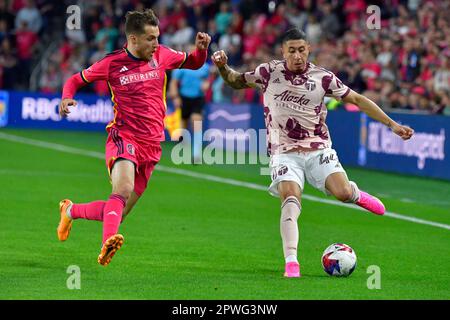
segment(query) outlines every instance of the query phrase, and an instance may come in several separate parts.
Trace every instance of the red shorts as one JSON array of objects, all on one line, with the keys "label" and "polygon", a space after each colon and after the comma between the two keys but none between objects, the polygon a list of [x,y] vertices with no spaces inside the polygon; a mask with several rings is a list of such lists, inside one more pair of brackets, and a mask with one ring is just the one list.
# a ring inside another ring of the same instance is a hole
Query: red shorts
[{"label": "red shorts", "polygon": [[117,159],[126,159],[132,161],[135,165],[135,171],[134,192],[140,197],[146,188],[155,166],[160,161],[162,150],[160,144],[153,143],[149,144],[140,142],[140,143],[135,142],[132,138],[127,135],[120,133],[115,127],[110,129],[106,143],[106,152],[105,156],[106,164],[110,175],[114,164]]}]

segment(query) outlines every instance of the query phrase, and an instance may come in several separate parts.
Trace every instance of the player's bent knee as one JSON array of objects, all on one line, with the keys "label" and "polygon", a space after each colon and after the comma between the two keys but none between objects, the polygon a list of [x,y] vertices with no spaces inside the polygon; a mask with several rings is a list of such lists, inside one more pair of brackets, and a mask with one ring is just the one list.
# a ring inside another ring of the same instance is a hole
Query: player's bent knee
[{"label": "player's bent knee", "polygon": [[298,192],[292,191],[291,192],[287,192],[281,195],[281,201],[283,202],[288,199],[288,198],[293,197],[297,199],[297,201],[300,201],[300,196]]},{"label": "player's bent knee", "polygon": [[118,194],[125,198],[127,200],[129,199],[134,189],[134,184],[132,183],[122,183],[114,188],[113,193]]},{"label": "player's bent knee", "polygon": [[279,188],[279,192],[281,201],[284,202],[287,198],[291,197],[295,197],[298,201],[300,201],[301,195],[300,189],[297,185],[293,185],[289,184]]}]

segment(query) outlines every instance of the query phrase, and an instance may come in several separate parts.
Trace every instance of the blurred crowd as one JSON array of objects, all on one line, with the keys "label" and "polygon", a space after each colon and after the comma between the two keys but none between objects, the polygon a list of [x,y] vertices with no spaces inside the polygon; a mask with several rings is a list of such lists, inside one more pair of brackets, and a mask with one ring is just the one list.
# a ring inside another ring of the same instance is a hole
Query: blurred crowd
[{"label": "blurred crowd", "polygon": [[[359,0],[287,0],[283,1],[257,0],[168,0],[152,1],[118,0],[63,1],[35,0],[0,0],[0,89],[29,90],[32,71],[39,67],[36,89],[45,93],[60,93],[64,81],[70,76],[100,59],[107,53],[124,46],[126,40],[124,32],[124,16],[127,11],[153,8],[160,20],[160,43],[179,50],[190,51],[197,30],[208,32],[212,38],[210,52],[221,49],[227,53],[230,65],[241,71],[253,70],[258,64],[274,59],[281,59],[280,42],[282,33],[293,26],[304,30],[311,45],[310,61],[332,71],[352,89],[366,95],[386,110],[450,115],[450,1],[402,0],[371,1]],[[225,84],[212,65],[205,92],[207,102],[261,102],[261,94],[253,89],[234,91]],[[66,8],[74,3],[81,8],[81,30],[66,29]],[[102,95],[109,95],[107,83],[98,82],[84,89]],[[351,110],[352,106],[345,105],[333,99],[327,99],[328,109],[343,108]],[[381,19],[378,27],[372,11],[367,14],[368,5],[377,5]],[[57,47],[49,52],[46,48],[58,39]]]}]

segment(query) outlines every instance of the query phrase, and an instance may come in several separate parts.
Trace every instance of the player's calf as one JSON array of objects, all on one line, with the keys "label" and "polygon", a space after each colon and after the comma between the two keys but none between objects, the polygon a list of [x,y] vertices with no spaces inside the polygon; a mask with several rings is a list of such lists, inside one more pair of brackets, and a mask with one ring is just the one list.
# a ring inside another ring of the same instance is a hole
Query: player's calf
[{"label": "player's calf", "polygon": [[299,264],[297,258],[297,249],[299,238],[299,234],[297,221],[301,211],[301,205],[299,199],[295,196],[291,195],[285,198],[281,206],[280,230],[281,234],[286,265],[285,266],[285,270],[284,277],[300,277]]}]

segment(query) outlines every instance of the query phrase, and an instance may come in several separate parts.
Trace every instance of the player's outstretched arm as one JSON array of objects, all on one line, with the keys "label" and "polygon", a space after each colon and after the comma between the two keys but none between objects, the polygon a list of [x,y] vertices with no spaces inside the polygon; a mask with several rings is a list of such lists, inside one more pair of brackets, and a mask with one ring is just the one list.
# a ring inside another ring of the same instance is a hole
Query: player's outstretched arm
[{"label": "player's outstretched arm", "polygon": [[396,122],[392,119],[375,103],[363,95],[359,94],[352,90],[350,92],[343,100],[344,102],[354,104],[358,106],[362,112],[366,113],[370,117],[384,124],[390,128],[393,132],[399,136],[404,140],[410,139],[414,133],[413,129],[407,126],[401,125]]},{"label": "player's outstretched arm", "polygon": [[76,73],[69,78],[65,83],[63,88],[62,97],[59,107],[59,111],[60,117],[65,118],[70,114],[69,106],[76,106],[77,102],[73,99],[78,89],[82,87],[86,84],[81,77],[80,73]]},{"label": "player's outstretched arm", "polygon": [[202,67],[206,61],[207,57],[207,50],[209,45],[211,41],[211,37],[206,33],[198,32],[196,37],[195,44],[195,50],[189,53],[186,59],[179,68],[196,70]]},{"label": "player's outstretched arm", "polygon": [[212,61],[217,67],[221,76],[227,84],[231,87],[235,89],[240,89],[252,87],[245,82],[244,74],[236,71],[231,68],[226,64],[228,59],[224,51],[220,50],[215,52],[211,57]]}]

